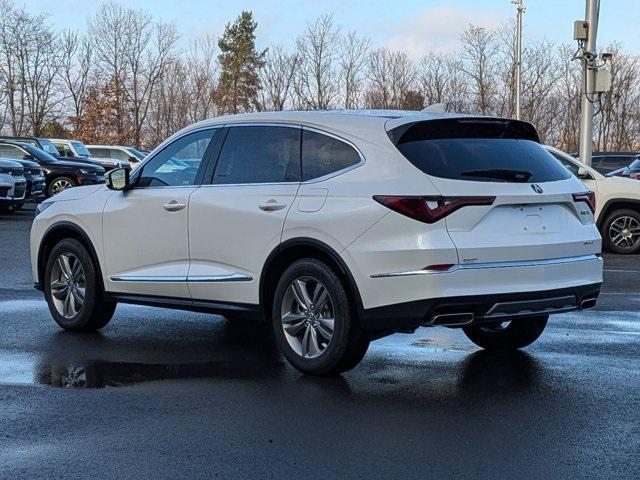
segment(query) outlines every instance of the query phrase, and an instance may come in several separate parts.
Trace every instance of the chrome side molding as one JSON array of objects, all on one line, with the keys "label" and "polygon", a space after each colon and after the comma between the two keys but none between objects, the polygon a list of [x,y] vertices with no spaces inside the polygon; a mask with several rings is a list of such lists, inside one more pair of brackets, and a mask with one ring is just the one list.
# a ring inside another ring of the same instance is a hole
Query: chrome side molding
[{"label": "chrome side molding", "polygon": [[138,276],[134,275],[112,276],[111,275],[110,280],[116,282],[151,282],[155,283],[178,282],[176,283],[185,282],[207,283],[224,282],[241,282],[252,281],[254,277],[238,273],[233,273],[233,274],[210,276]]}]

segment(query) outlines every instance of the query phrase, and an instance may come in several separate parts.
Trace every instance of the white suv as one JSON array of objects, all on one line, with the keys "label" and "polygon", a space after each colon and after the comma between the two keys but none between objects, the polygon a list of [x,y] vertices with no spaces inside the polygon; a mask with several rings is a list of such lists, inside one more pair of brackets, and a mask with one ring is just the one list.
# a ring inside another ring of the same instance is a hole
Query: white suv
[{"label": "white suv", "polygon": [[43,290],[54,318],[64,330],[96,330],[109,323],[117,302],[142,304],[218,313],[234,318],[252,318],[271,321],[279,347],[288,360],[301,371],[325,376],[353,368],[363,357],[371,340],[396,332],[410,332],[421,326],[462,327],[469,338],[479,346],[494,349],[522,348],[539,338],[550,314],[595,306],[602,279],[601,241],[585,187],[540,146],[536,131],[530,124],[503,119],[396,112],[273,112],[213,118],[184,129],[161,144],[131,173],[123,169],[109,173],[107,185],[69,189],[40,205],[31,231],[32,265],[36,286]]},{"label": "white suv", "polygon": [[608,177],[601,174],[593,168],[585,166],[579,160],[564,152],[553,147],[547,146],[544,147],[591,190],[595,193],[596,205],[595,215],[596,223],[600,230],[605,248],[613,253],[624,254],[636,254],[640,252],[640,181],[631,178],[614,176]]}]

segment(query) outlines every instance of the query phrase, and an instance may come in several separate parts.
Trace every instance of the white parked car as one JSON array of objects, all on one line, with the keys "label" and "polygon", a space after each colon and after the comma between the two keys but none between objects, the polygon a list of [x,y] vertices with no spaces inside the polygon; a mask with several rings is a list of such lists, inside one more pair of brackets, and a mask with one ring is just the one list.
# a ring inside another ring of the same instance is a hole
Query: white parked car
[{"label": "white parked car", "polygon": [[551,146],[544,147],[576,176],[581,179],[588,188],[595,193],[596,205],[595,216],[597,225],[600,230],[605,248],[613,253],[626,254],[634,254],[640,252],[640,182],[635,179],[615,176],[611,177],[606,177],[592,168],[588,167],[572,156]]},{"label": "white parked car", "polygon": [[77,140],[63,139],[50,139],[50,140],[58,151],[59,157],[74,159],[80,159],[99,165],[104,168],[107,172],[117,168],[131,168],[129,161],[107,158],[102,158],[93,156],[83,143]]},{"label": "white parked car", "polygon": [[396,332],[410,332],[421,326],[460,326],[473,342],[488,349],[516,349],[530,344],[541,335],[550,314],[595,306],[602,279],[601,241],[585,187],[540,146],[536,130],[528,123],[502,119],[396,112],[272,112],[214,118],[185,128],[164,142],[131,174],[123,169],[109,173],[107,186],[82,187],[66,191],[40,205],[31,232],[32,269],[36,285],[44,291],[51,313],[62,329],[79,331],[96,330],[108,324],[118,302],[162,306],[271,321],[279,347],[290,362],[301,371],[321,375],[335,374],[353,368],[363,357],[371,340]]},{"label": "white parked car", "polygon": [[121,146],[117,145],[87,145],[86,148],[94,158],[111,159],[117,161],[128,162],[132,169],[137,167],[146,156],[146,154],[132,147]]}]

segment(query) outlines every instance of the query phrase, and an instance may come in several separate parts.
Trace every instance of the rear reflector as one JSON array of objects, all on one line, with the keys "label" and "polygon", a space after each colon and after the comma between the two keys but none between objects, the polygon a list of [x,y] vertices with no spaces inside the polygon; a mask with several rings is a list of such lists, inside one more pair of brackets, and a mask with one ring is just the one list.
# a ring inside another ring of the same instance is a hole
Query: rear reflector
[{"label": "rear reflector", "polygon": [[494,201],[496,197],[445,197],[423,196],[398,196],[376,195],[372,198],[384,206],[403,215],[425,223],[431,224],[436,222],[456,211],[464,207],[471,206],[482,206],[491,205]]},{"label": "rear reflector", "polygon": [[591,191],[581,193],[577,193],[573,194],[573,200],[576,202],[583,202],[587,203],[591,211],[595,214],[596,206],[596,200],[595,193]]}]

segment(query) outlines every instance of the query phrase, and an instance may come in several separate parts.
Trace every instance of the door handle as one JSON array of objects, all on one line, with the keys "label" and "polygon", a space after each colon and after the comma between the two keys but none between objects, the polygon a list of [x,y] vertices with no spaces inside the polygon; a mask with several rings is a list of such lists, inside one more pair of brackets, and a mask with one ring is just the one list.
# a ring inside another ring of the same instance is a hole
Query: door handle
[{"label": "door handle", "polygon": [[259,205],[259,209],[263,211],[269,212],[278,211],[283,209],[288,205],[280,203],[279,203],[274,199],[272,199],[263,204]]},{"label": "door handle", "polygon": [[163,206],[164,209],[170,212],[176,212],[181,210],[185,208],[187,204],[179,203],[175,200],[173,200]]}]

